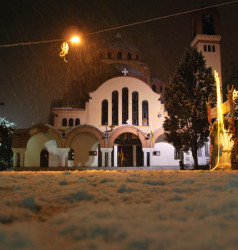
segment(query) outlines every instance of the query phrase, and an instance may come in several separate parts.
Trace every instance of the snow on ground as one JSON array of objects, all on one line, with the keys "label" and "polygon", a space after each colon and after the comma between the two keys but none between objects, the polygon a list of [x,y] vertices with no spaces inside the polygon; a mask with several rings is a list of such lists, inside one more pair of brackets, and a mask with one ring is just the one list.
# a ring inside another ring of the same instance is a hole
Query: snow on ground
[{"label": "snow on ground", "polygon": [[155,171],[137,170],[133,171],[121,170],[116,171],[88,170],[86,171],[72,171],[58,172],[54,171],[24,172],[16,172],[10,171],[0,172],[0,249],[35,249],[74,249],[133,250],[192,249],[237,249],[238,243],[238,171]]}]

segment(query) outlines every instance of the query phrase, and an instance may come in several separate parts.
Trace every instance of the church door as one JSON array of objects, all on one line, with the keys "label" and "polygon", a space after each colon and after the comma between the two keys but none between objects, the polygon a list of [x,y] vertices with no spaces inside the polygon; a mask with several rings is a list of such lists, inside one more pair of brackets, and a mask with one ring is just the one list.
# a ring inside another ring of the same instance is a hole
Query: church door
[{"label": "church door", "polygon": [[120,135],[119,135],[115,141],[114,140],[114,144],[118,145],[117,160],[117,165],[118,167],[122,167],[143,166],[143,158],[142,145],[139,138],[135,135],[131,133],[124,133]]},{"label": "church door", "polygon": [[40,154],[40,167],[48,167],[49,161],[49,154],[47,150],[43,149]]}]

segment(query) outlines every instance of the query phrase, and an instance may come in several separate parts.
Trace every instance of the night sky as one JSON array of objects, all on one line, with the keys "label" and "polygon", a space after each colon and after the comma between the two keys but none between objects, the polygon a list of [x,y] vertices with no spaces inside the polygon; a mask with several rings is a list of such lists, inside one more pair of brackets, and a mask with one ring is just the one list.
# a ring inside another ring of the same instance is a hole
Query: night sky
[{"label": "night sky", "polygon": [[[48,43],[4,48],[0,48],[0,102],[4,102],[5,106],[0,106],[0,115],[15,123],[18,128],[30,127],[32,123],[43,122],[48,123],[49,110],[52,100],[61,98],[69,82],[80,77],[80,63],[88,63],[90,57],[98,47],[106,41],[112,39],[117,32],[130,43],[136,46],[144,56],[144,61],[151,67],[152,75],[167,83],[174,72],[177,64],[184,52],[185,48],[189,46],[191,40],[190,19],[190,14],[182,15],[109,32],[99,34],[82,36],[84,41],[79,48],[71,48],[71,53],[68,58],[69,62],[65,63],[59,56],[61,42]],[[220,0],[121,0],[116,1],[108,0],[23,0],[16,1],[9,0],[0,0],[1,13],[0,20],[0,45],[37,41],[42,41],[58,39],[66,39],[69,31],[77,29],[83,35],[121,25],[198,8],[209,5],[230,1]],[[221,49],[223,77],[231,72],[233,63],[238,61],[238,3],[217,7],[220,16],[221,32],[222,38]],[[80,53],[84,47],[84,54]]]}]

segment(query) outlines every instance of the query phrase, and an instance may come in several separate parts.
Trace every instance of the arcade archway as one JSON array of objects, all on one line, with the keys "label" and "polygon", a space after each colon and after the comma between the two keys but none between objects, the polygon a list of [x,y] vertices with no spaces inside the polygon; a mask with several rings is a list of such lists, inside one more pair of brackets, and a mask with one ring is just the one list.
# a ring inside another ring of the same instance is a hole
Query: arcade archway
[{"label": "arcade archway", "polygon": [[119,135],[114,141],[114,146],[113,148],[114,152],[113,156],[114,160],[114,165],[120,167],[139,166],[143,166],[143,157],[142,144],[138,136],[132,133],[130,133],[126,132]]}]

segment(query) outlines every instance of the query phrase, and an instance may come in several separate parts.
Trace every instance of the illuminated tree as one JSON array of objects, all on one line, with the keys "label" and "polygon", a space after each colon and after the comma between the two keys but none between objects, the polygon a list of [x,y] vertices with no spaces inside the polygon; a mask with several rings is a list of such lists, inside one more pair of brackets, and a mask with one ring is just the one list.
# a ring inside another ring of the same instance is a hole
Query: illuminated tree
[{"label": "illuminated tree", "polygon": [[201,52],[199,53],[196,48],[186,50],[184,55],[179,64],[174,75],[165,89],[164,99],[165,101],[165,107],[168,113],[163,125],[165,132],[168,141],[173,143],[173,144],[177,150],[182,150],[186,151],[191,150],[194,161],[195,169],[198,168],[197,150],[203,146],[208,139],[209,133],[209,125],[207,117],[207,108],[206,103],[210,96],[211,103],[214,103],[215,96],[215,80],[211,68],[206,68],[206,63]]},{"label": "illuminated tree", "polygon": [[12,157],[13,154],[11,149],[11,145],[12,131],[14,124],[9,122],[4,118],[0,117],[0,167],[3,166],[10,166],[10,164]]}]

